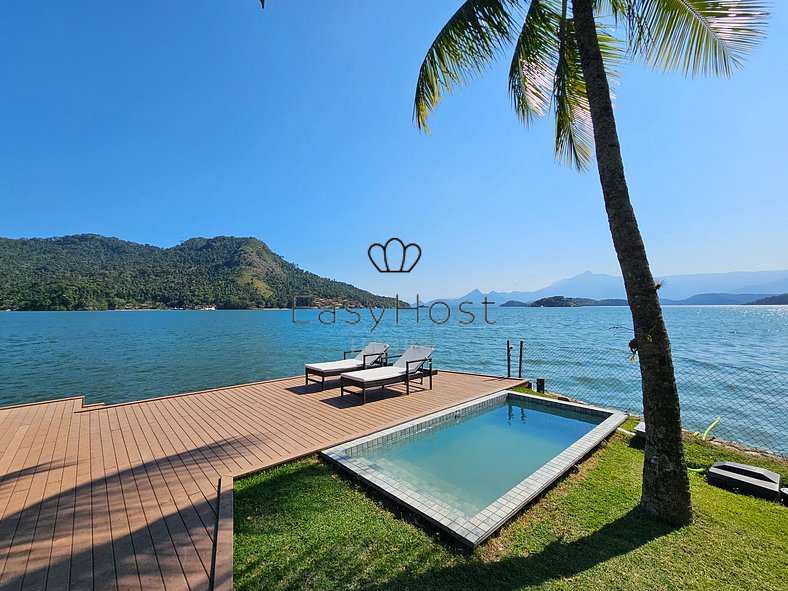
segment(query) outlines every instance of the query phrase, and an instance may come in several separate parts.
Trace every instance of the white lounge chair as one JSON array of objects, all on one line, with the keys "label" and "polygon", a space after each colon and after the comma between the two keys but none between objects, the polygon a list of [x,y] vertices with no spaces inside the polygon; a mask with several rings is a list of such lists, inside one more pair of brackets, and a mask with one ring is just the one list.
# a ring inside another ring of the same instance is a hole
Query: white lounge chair
[{"label": "white lounge chair", "polygon": [[[342,360],[310,364],[305,364],[305,385],[309,386],[309,382],[321,383],[321,391],[325,388],[325,377],[337,376],[345,372],[356,370],[361,370],[378,365],[385,365],[387,361],[388,344],[371,342],[361,350],[345,351]],[[319,380],[310,377],[311,375],[320,376]],[[355,353],[355,357],[348,357]]]},{"label": "white lounge chair", "polygon": [[435,348],[423,346],[413,345],[399,356],[392,356],[388,359],[399,357],[392,366],[387,366],[340,373],[341,396],[344,396],[346,387],[353,386],[359,388],[362,399],[362,403],[366,403],[366,392],[367,388],[389,385],[399,383],[405,383],[407,396],[410,392],[410,382],[418,378],[422,384],[424,377],[429,377],[429,389],[432,389],[432,377],[434,373],[432,366],[432,354]]}]

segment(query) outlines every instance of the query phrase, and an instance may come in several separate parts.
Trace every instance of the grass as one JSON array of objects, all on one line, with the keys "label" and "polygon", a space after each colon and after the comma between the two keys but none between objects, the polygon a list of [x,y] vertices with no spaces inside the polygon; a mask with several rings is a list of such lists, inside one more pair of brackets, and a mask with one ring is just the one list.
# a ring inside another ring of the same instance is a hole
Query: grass
[{"label": "grass", "polygon": [[[646,518],[637,512],[643,455],[624,435],[618,435],[542,498],[474,552],[470,554],[443,543],[436,532],[419,527],[411,515],[397,516],[380,500],[314,458],[294,462],[235,482],[235,585],[237,589],[297,590],[370,589],[378,591],[481,589],[499,591],[522,589],[677,589],[692,590],[785,589],[788,578],[788,508],[764,500],[738,495],[708,485],[703,476],[690,475],[696,518],[693,524],[678,530]],[[719,458],[723,451],[704,444],[690,442],[686,452],[691,461],[705,466]],[[785,472],[788,463],[771,459]]]},{"label": "grass", "polygon": [[524,386],[515,386],[511,388],[511,390],[517,392],[547,398],[555,398],[555,396],[545,392],[539,392],[535,390],[528,388]]},{"label": "grass", "polygon": [[619,427],[630,432],[634,432],[636,426],[643,420],[635,416],[631,416]]}]

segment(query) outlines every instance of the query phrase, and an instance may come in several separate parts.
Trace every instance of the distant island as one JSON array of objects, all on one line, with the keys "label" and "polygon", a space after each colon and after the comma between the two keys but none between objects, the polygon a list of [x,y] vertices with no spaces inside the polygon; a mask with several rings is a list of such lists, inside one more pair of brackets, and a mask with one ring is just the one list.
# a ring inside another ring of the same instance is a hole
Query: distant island
[{"label": "distant island", "polygon": [[627,300],[621,299],[608,299],[598,300],[587,298],[570,298],[563,296],[553,296],[542,298],[530,303],[513,300],[504,303],[499,307],[574,307],[597,306],[628,306]]},{"label": "distant island", "polygon": [[783,294],[762,298],[754,301],[748,302],[747,301],[747,305],[788,305],[788,293],[784,293]]},{"label": "distant island", "polygon": [[[788,305],[788,293],[779,295],[757,298],[752,294],[701,294],[679,301],[664,300],[662,305]],[[599,306],[628,306],[627,300],[614,298],[597,300],[596,299],[559,296],[551,296],[538,299],[532,302],[525,302],[517,300],[508,300],[499,307],[576,307]]]},{"label": "distant island", "polygon": [[661,298],[663,305],[735,305],[748,304],[752,302],[766,297],[765,294],[740,293],[736,294],[720,293],[702,293],[680,300],[668,300]]},{"label": "distant island", "polygon": [[211,308],[234,309],[282,308],[292,306],[294,296],[307,296],[298,299],[298,306],[360,306],[393,307],[396,299],[379,296],[345,283],[325,278],[301,269],[270,250],[266,244],[254,238],[219,237],[211,238],[193,238],[171,248],[162,248],[91,234],[35,239],[0,239],[0,309],[27,310],[187,309]]},{"label": "distant island", "polygon": [[506,302],[501,304],[500,303],[500,307],[530,307],[532,303],[528,303],[514,300],[510,300]]}]

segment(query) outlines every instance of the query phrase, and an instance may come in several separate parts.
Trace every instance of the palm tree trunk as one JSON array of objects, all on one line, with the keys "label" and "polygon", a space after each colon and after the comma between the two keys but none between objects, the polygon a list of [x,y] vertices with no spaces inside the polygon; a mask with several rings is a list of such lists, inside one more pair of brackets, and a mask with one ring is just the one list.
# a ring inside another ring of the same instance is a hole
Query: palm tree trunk
[{"label": "palm tree trunk", "polygon": [[641,506],[646,512],[664,521],[677,524],[690,523],[692,516],[689,482],[682,441],[679,401],[669,340],[654,280],[650,270],[645,247],[629,197],[608,82],[597,37],[592,0],[573,0],[572,9],[582,69],[586,83],[593,125],[598,167],[611,234],[622,272],[633,323],[635,337],[630,345],[638,351],[641,373],[644,416],[647,425]]}]

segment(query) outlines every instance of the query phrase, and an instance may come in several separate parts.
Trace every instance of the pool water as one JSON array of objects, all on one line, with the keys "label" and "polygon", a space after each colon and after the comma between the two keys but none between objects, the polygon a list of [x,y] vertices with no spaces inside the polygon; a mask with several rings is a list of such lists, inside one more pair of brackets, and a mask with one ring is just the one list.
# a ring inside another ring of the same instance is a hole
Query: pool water
[{"label": "pool water", "polygon": [[567,409],[550,407],[534,402],[509,397],[496,405],[448,421],[393,441],[351,455],[413,488],[448,505],[468,518],[474,516],[604,421],[606,417]]}]

